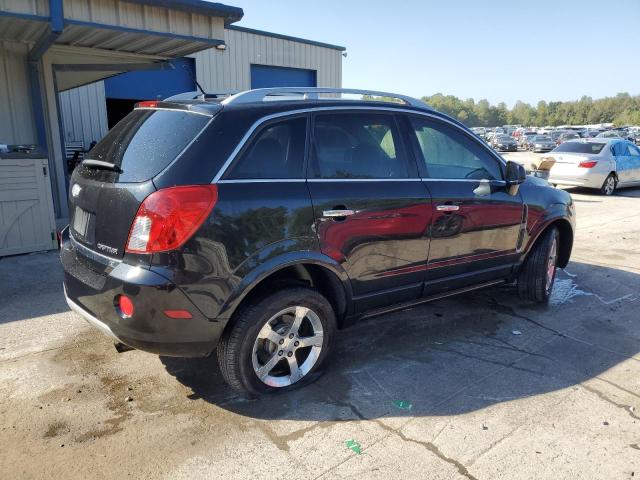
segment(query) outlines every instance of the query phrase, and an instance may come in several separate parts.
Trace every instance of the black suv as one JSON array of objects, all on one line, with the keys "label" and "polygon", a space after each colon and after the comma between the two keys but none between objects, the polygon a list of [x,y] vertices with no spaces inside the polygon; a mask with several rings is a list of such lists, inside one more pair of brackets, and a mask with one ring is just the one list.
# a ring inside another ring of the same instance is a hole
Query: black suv
[{"label": "black suv", "polygon": [[[120,344],[163,355],[206,356],[216,350],[223,377],[236,389],[255,394],[297,386],[318,376],[338,330],[356,319],[503,282],[516,282],[519,295],[527,301],[547,302],[553,285],[556,267],[567,265],[573,244],[574,208],[570,195],[526,174],[520,165],[505,161],[460,123],[414,99],[385,93],[326,89],[260,89],[220,99],[154,101],[141,103],[97,144],[73,173],[69,193],[71,224],[62,234],[61,259],[65,271],[64,290],[70,307]],[[345,94],[363,94],[358,100],[343,99]]]}]

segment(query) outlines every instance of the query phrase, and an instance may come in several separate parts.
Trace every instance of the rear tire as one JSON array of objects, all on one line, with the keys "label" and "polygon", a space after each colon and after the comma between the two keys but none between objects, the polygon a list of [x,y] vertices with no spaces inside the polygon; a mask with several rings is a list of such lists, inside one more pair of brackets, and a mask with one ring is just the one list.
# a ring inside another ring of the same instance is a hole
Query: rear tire
[{"label": "rear tire", "polygon": [[600,190],[601,195],[609,196],[614,193],[617,186],[617,181],[615,175],[612,173],[610,173],[605,180]]},{"label": "rear tire", "polygon": [[559,247],[559,234],[556,226],[546,231],[543,235],[536,243],[527,257],[518,277],[517,282],[518,294],[521,299],[531,301],[538,303],[547,303],[550,297],[555,279],[557,260],[557,254]]},{"label": "rear tire", "polygon": [[316,291],[306,287],[296,287],[282,290],[270,295],[261,297],[242,307],[234,318],[234,324],[222,337],[217,348],[217,355],[220,368],[226,382],[237,391],[255,396],[272,392],[290,390],[309,383],[319,377],[331,349],[336,330],[335,314],[328,300]]}]

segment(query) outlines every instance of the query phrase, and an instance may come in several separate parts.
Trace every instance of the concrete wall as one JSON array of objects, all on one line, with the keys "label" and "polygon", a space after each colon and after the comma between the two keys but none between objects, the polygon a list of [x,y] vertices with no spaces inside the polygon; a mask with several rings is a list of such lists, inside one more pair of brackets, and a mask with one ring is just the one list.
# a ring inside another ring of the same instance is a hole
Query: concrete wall
[{"label": "concrete wall", "polygon": [[196,59],[196,72],[198,80],[207,91],[244,90],[250,89],[250,64],[256,64],[311,69],[317,71],[317,86],[322,87],[342,87],[342,52],[335,49],[279,38],[230,29],[225,29],[224,38],[228,46],[227,50],[222,53],[212,49],[197,53],[192,56]]},{"label": "concrete wall", "polygon": [[35,128],[32,112],[27,63],[28,45],[24,44],[7,42],[0,42],[0,143],[8,144],[37,143]]}]

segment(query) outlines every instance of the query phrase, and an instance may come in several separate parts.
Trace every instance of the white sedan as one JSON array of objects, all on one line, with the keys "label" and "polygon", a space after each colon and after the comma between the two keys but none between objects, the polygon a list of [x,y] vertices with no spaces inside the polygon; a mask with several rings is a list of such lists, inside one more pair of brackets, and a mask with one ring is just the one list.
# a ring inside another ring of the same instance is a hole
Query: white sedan
[{"label": "white sedan", "polygon": [[561,144],[541,160],[553,162],[549,176],[549,182],[554,185],[577,186],[596,189],[605,195],[611,195],[618,188],[640,186],[640,149],[631,142],[620,138],[615,139],[594,138],[569,141]]}]

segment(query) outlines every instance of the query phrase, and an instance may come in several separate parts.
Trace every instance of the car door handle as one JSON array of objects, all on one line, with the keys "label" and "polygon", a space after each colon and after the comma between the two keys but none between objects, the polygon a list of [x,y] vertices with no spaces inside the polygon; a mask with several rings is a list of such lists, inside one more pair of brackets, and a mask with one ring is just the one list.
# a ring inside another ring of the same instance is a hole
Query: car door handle
[{"label": "car door handle", "polygon": [[439,211],[447,212],[458,211],[460,207],[458,206],[460,205],[453,205],[446,204],[442,205],[437,205],[436,210]]},{"label": "car door handle", "polygon": [[333,218],[338,218],[343,217],[350,216],[355,214],[355,211],[350,209],[335,209],[331,210],[325,210],[323,211],[323,215],[324,217]]}]

